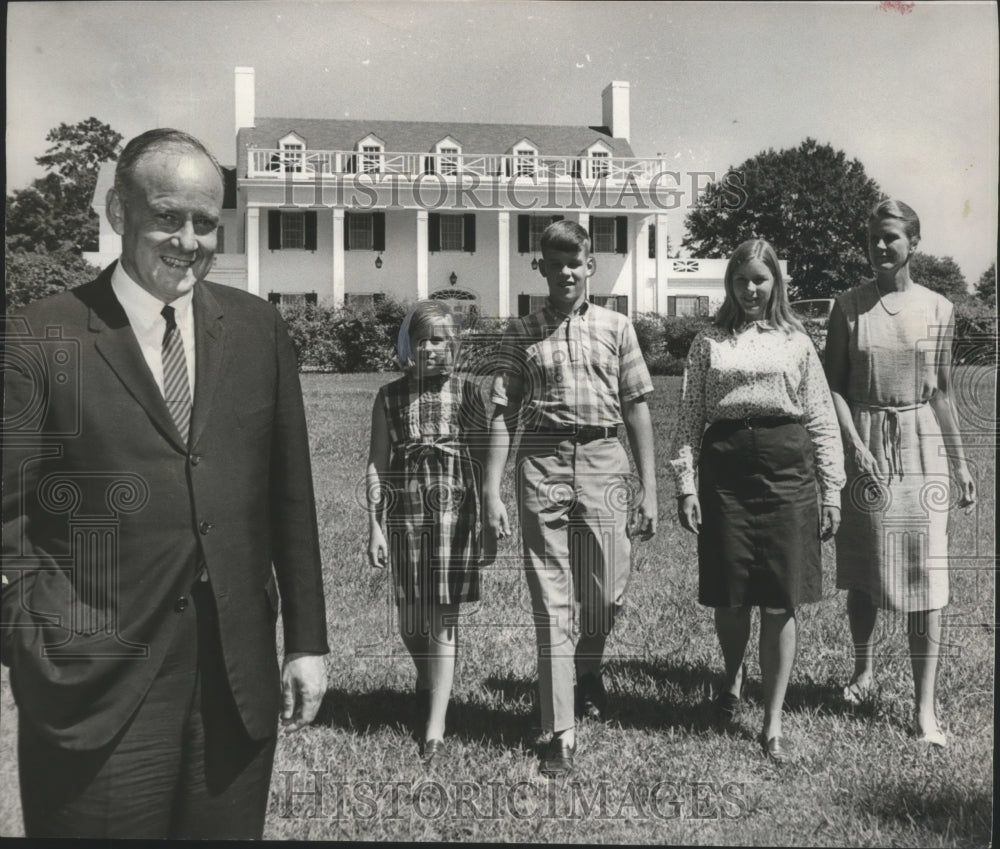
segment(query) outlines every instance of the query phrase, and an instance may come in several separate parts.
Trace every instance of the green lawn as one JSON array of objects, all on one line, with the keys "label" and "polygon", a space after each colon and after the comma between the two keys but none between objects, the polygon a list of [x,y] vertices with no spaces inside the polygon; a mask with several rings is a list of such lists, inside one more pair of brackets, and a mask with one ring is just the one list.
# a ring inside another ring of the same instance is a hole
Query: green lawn
[{"label": "green lawn", "polygon": [[[945,752],[921,749],[910,737],[912,685],[900,621],[883,619],[884,648],[879,669],[880,693],[872,703],[855,710],[844,707],[836,697],[852,666],[843,594],[835,591],[832,548],[825,553],[825,600],[800,610],[800,649],[787,702],[786,728],[800,746],[800,761],[780,768],[762,759],[754,740],[762,719],[756,650],[751,654],[749,700],[733,730],[723,734],[711,726],[707,705],[722,669],[709,611],[697,605],[694,539],[681,531],[673,514],[673,490],[666,461],[679,391],[679,378],[657,378],[652,410],[660,463],[661,528],[652,542],[636,546],[627,608],[609,647],[606,679],[613,702],[611,721],[581,726],[576,772],[569,782],[547,782],[537,776],[533,633],[526,587],[512,546],[484,573],[483,602],[467,612],[449,724],[449,757],[424,772],[407,724],[413,675],[411,662],[395,634],[387,578],[365,566],[366,516],[361,500],[371,401],[385,375],[304,375],[326,578],[325,583],[332,650],[328,663],[331,687],[316,727],[280,739],[265,836],[276,839],[627,842],[633,843],[828,846],[985,846],[989,843],[992,813],[994,618],[993,532],[995,427],[990,372],[969,369],[955,376],[981,496],[977,513],[954,515],[952,526],[952,603],[948,609],[947,651],[939,679],[940,716],[952,743]],[[17,794],[14,708],[4,674],[0,752],[6,778],[0,784],[0,828],[7,835],[21,834]]]}]

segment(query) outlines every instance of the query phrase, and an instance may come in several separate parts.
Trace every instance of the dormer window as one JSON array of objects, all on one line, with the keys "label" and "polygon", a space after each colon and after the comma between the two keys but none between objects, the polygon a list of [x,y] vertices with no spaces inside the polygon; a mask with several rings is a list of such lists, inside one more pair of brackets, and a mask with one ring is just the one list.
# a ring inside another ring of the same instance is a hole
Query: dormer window
[{"label": "dormer window", "polygon": [[454,175],[458,173],[458,148],[452,147],[442,147],[439,152],[439,172],[443,175]]},{"label": "dormer window", "polygon": [[590,180],[611,177],[611,151],[603,142],[597,141],[585,151],[585,174]]},{"label": "dormer window", "polygon": [[532,177],[536,174],[538,158],[538,150],[529,140],[525,139],[512,147],[512,154],[511,176],[527,176]]},{"label": "dormer window", "polygon": [[449,136],[439,141],[434,148],[434,162],[430,170],[435,170],[439,174],[447,176],[453,176],[458,174],[460,170],[460,163],[461,147],[457,141]]},{"label": "dormer window", "polygon": [[305,171],[305,140],[293,132],[279,140],[280,158],[280,170],[284,172],[299,173]]},{"label": "dormer window", "polygon": [[372,134],[359,142],[358,148],[360,152],[358,173],[377,174],[383,170],[383,161],[385,145],[381,140]]},{"label": "dormer window", "polygon": [[590,170],[592,179],[603,178],[609,176],[610,170],[610,154],[606,152],[598,152],[590,154]]}]

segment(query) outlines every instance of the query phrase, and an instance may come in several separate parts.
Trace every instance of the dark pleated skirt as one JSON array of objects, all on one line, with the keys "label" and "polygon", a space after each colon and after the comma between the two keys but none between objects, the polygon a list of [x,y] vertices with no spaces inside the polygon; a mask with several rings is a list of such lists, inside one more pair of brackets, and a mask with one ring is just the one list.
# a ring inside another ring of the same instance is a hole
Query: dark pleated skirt
[{"label": "dark pleated skirt", "polygon": [[822,590],[818,498],[811,441],[805,428],[797,422],[749,429],[729,421],[710,425],[703,438],[699,464],[699,498],[702,510],[702,524],[698,539],[700,604],[715,607],[754,605],[787,608],[821,600]]}]

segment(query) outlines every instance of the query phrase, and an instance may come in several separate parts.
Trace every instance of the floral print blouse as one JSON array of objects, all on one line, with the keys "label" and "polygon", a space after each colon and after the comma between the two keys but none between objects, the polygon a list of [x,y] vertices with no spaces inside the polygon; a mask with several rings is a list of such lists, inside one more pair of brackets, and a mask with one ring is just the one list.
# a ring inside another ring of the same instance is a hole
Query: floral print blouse
[{"label": "floral print blouse", "polygon": [[715,326],[699,333],[691,344],[685,373],[677,433],[671,454],[678,496],[697,493],[695,478],[703,432],[707,426],[717,421],[762,417],[787,416],[799,419],[808,432],[813,444],[822,504],[840,507],[840,489],[846,482],[841,436],[830,393],[818,355],[809,337],[798,331],[787,333],[765,321],[755,321],[735,334]]}]

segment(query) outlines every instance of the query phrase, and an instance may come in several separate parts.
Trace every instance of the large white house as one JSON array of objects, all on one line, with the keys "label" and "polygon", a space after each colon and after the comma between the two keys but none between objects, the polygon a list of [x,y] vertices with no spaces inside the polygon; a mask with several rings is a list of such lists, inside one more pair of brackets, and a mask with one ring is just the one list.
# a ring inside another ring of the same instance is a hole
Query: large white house
[{"label": "large white house", "polygon": [[[403,301],[427,297],[448,299],[460,311],[474,305],[482,315],[510,316],[527,313],[539,304],[547,288],[536,269],[541,231],[555,218],[573,219],[589,230],[597,269],[589,285],[592,300],[628,314],[647,311],[669,314],[706,313],[722,301],[725,260],[669,258],[666,249],[667,214],[683,215],[685,188],[664,159],[635,157],[629,141],[629,83],[611,82],[602,93],[602,124],[568,126],[265,117],[255,115],[255,69],[235,68],[235,166],[225,167],[226,187],[219,251],[211,278],[280,303],[298,301],[363,305],[386,295]],[[101,220],[100,251],[87,257],[96,264],[106,265],[120,253],[120,241],[104,218],[105,195],[113,180],[113,163],[101,170],[93,205]]]}]

